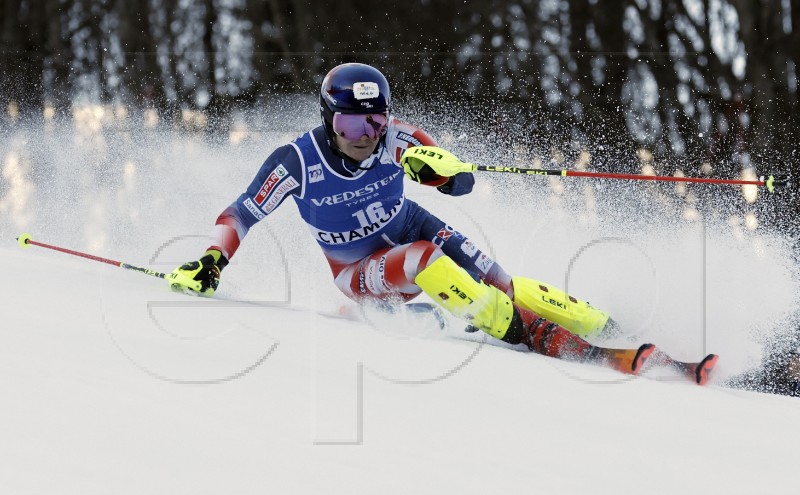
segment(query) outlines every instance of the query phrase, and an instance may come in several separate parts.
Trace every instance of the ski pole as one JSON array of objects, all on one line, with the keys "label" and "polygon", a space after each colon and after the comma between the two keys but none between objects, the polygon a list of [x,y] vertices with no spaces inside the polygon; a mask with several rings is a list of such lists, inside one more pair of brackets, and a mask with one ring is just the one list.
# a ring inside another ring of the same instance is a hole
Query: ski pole
[{"label": "ski pole", "polygon": [[591,172],[561,169],[532,169],[512,167],[472,165],[474,171],[500,172],[530,175],[547,175],[577,177],[606,178],[613,179],[676,182],[703,183],[735,185],[746,185],[765,186],[769,192],[774,192],[775,187],[785,186],[790,183],[786,180],[780,180],[771,175],[766,180],[763,176],[758,180],[739,180],[683,177],[628,174]]},{"label": "ski pole", "polygon": [[159,278],[165,278],[166,274],[146,268],[139,267],[129,264],[76,251],[35,241],[31,238],[30,234],[25,233],[16,238],[21,248],[27,248],[31,246],[37,246],[96,261],[109,264],[129,270],[135,271]]},{"label": "ski pole", "polygon": [[479,165],[463,162],[450,152],[434,146],[416,146],[408,149],[402,156],[401,162],[407,175],[413,179],[419,181],[419,175],[424,165],[428,165],[439,174],[450,176],[462,172],[482,171],[512,173],[528,175],[543,175],[577,177],[600,178],[632,180],[677,182],[765,186],[770,193],[777,187],[790,185],[788,179],[777,179],[771,175],[766,180],[763,176],[758,180],[740,180],[663,176],[592,172],[562,169],[540,169]]}]

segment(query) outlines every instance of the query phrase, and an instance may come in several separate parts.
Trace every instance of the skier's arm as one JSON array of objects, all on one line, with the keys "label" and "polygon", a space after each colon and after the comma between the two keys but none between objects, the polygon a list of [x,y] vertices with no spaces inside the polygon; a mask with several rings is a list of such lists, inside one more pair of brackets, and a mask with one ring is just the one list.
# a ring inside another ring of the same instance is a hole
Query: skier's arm
[{"label": "skier's arm", "polygon": [[301,185],[303,172],[296,153],[292,147],[288,145],[278,149],[269,156],[246,191],[220,214],[212,231],[212,243],[199,260],[186,263],[175,269],[167,278],[173,290],[192,292],[209,297],[213,295],[218,286],[221,272],[235,252],[251,227],[277,208],[289,195],[299,193]]},{"label": "skier's arm", "polygon": [[[390,128],[387,138],[387,145],[396,161],[399,165],[405,151],[416,146],[437,146],[436,141],[424,131],[414,126],[395,120]],[[412,179],[424,185],[435,187],[442,193],[457,196],[466,194],[472,191],[475,182],[472,173],[462,172],[446,176],[437,173],[428,166]]]},{"label": "skier's arm", "polygon": [[290,195],[299,193],[302,180],[302,170],[295,149],[287,145],[278,149],[269,156],[245,192],[241,195],[220,214],[212,231],[212,245],[207,249],[220,251],[225,258],[230,259],[234,254],[251,227],[272,212]]}]

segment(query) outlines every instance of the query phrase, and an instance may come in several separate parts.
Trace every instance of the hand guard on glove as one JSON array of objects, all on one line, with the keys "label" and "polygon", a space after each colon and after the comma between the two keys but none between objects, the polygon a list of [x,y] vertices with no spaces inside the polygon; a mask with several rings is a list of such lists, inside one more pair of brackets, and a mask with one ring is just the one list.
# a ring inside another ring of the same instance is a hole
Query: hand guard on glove
[{"label": "hand guard on glove", "polygon": [[458,196],[470,193],[472,190],[475,183],[474,176],[470,173],[460,173],[448,178],[450,179],[444,184],[436,188],[441,192],[453,196]]},{"label": "hand guard on glove", "polygon": [[219,280],[221,271],[228,263],[227,259],[220,251],[211,249],[207,251],[198,261],[193,261],[185,263],[171,272],[167,277],[168,282],[172,290],[180,292],[189,292],[208,297],[212,297],[219,284]]},{"label": "hand guard on glove", "polygon": [[460,160],[453,154],[441,148],[433,146],[419,146],[406,149],[400,161],[406,175],[413,180],[422,184],[436,187],[443,193],[457,196],[470,192],[474,183],[474,179],[472,175],[473,166]]}]

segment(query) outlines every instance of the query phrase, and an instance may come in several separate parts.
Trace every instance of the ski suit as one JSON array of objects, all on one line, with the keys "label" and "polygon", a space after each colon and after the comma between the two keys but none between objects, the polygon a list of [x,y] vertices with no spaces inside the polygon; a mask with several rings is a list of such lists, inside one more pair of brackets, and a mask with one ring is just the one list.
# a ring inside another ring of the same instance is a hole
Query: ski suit
[{"label": "ski suit", "polygon": [[[400,163],[403,152],[412,146],[436,146],[434,140],[419,128],[393,119],[371,156],[358,164],[335,151],[323,126],[315,128],[276,150],[269,156],[246,191],[220,214],[212,231],[213,243],[210,248],[230,259],[251,227],[271,213],[289,197],[293,198],[300,213],[330,265],[335,284],[345,295],[356,301],[404,302],[423,292],[444,309],[497,339],[513,344],[525,344],[529,349],[553,357],[608,363],[622,371],[635,374],[655,348],[648,343],[637,349],[609,349],[593,346],[580,337],[604,332],[615,327],[608,315],[548,284],[524,277],[512,277],[468,238],[406,197],[404,193],[404,171]],[[457,195],[470,193],[475,182],[471,173],[461,173],[449,178],[435,178],[433,184],[443,193]]]},{"label": "ski suit", "polygon": [[[358,165],[334,152],[323,127],[319,126],[276,150],[269,156],[246,191],[219,215],[213,231],[213,247],[230,259],[251,227],[271,213],[289,197],[293,198],[303,219],[328,260],[337,287],[347,296],[358,301],[366,299],[411,299],[422,291],[413,281],[420,272],[444,254],[471,274],[513,297],[512,279],[496,262],[465,236],[404,196],[404,170],[399,164],[402,153],[409,147],[437,143],[421,129],[394,119],[372,155]],[[440,191],[454,195],[470,193],[475,182],[471,174],[458,174],[447,188],[441,187]]]}]

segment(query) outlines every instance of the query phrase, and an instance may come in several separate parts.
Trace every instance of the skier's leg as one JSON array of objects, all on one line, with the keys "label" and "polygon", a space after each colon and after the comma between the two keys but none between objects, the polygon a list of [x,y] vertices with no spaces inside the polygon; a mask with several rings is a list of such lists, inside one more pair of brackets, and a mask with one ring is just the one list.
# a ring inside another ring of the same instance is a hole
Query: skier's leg
[{"label": "skier's leg", "polygon": [[564,328],[537,315],[526,309],[516,306],[505,293],[474,278],[467,271],[460,267],[449,257],[444,256],[439,258],[416,277],[416,282],[426,294],[454,315],[467,320],[473,325],[494,337],[512,344],[524,343],[532,350],[553,357],[581,357],[591,346],[585,341]]},{"label": "skier's leg", "polygon": [[382,249],[356,262],[341,266],[336,266],[332,263],[335,285],[348,297],[358,302],[377,301],[394,301],[399,302],[408,301],[423,292],[414,281],[418,274],[430,264],[443,255],[442,251],[430,242],[418,241],[411,243]]},{"label": "skier's leg", "polygon": [[631,350],[604,349],[590,344],[565,328],[513,303],[508,295],[495,287],[487,285],[459,266],[432,243],[424,241],[417,242],[381,250],[336,272],[335,283],[347,295],[358,302],[373,301],[407,301],[423,291],[437,303],[456,316],[466,320],[492,336],[512,344],[524,343],[529,349],[548,356],[583,361],[602,361],[626,373],[638,372],[640,362],[647,357],[642,351],[652,352],[651,347]]},{"label": "skier's leg", "polygon": [[424,240],[429,239],[457,264],[489,285],[496,287],[510,297],[515,304],[562,326],[583,338],[599,335],[608,336],[616,331],[616,325],[607,314],[551,285],[532,279],[518,276],[512,277],[496,262],[482,251],[471,240],[424,209],[420,208],[414,219],[420,225],[415,235]]},{"label": "skier's leg", "polygon": [[[497,338],[516,344],[523,341],[522,325],[514,319],[515,313],[519,314],[508,296],[494,287],[486,285],[458,265],[431,242],[417,241],[412,243],[379,250],[359,261],[344,265],[332,264],[335,283],[344,294],[358,302],[396,300],[409,300],[424,291],[436,302],[458,317],[466,319],[482,330]],[[509,331],[512,320],[517,324]]]},{"label": "skier's leg", "polygon": [[565,328],[513,303],[507,294],[476,279],[447,256],[441,256],[420,272],[415,281],[427,295],[454,315],[470,321],[473,325],[494,337],[512,344],[524,343],[530,350],[552,357],[589,362],[602,362],[624,373],[638,373],[643,362],[655,348],[648,343],[637,349],[610,349],[594,346]]}]

